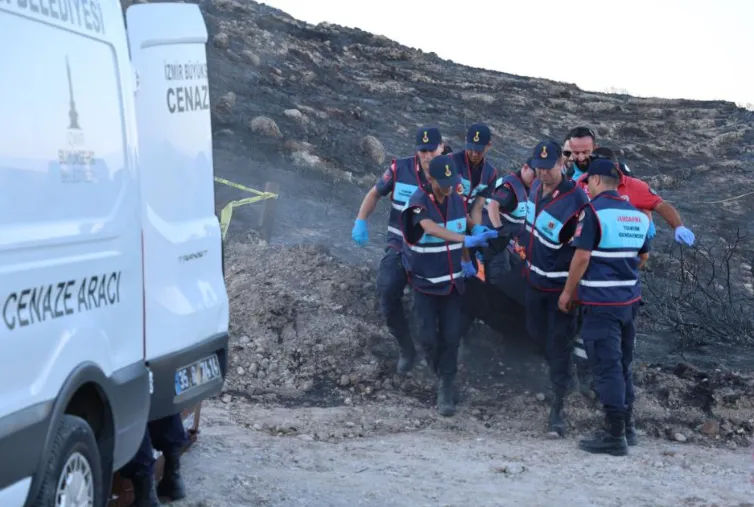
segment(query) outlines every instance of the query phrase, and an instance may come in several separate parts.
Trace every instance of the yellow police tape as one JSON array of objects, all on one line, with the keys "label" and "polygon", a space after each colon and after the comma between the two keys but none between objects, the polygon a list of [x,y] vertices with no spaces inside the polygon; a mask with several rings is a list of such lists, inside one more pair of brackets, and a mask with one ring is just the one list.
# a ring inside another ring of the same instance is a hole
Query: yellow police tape
[{"label": "yellow police tape", "polygon": [[235,208],[248,204],[252,204],[267,199],[276,199],[279,194],[268,192],[264,192],[235,183],[223,178],[215,177],[215,181],[238,189],[249,193],[256,194],[256,196],[233,201],[229,202],[222,210],[220,216],[220,222],[222,237],[224,240]]}]

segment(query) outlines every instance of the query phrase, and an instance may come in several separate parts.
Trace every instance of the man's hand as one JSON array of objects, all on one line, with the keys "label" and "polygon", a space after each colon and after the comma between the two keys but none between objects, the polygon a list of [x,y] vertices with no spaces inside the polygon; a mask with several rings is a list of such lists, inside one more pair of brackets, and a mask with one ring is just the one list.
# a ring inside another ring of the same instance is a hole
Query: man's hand
[{"label": "man's hand", "polygon": [[488,230],[476,235],[465,236],[464,246],[468,248],[473,248],[485,246],[488,246],[488,240],[498,237],[498,231],[494,230]]},{"label": "man's hand", "polygon": [[695,240],[695,237],[692,231],[682,225],[675,228],[675,240],[676,242],[685,244],[687,246],[692,246]]},{"label": "man's hand", "polygon": [[473,262],[469,260],[470,261],[462,261],[461,264],[462,269],[465,277],[472,277],[476,276],[477,272]]},{"label": "man's hand", "polygon": [[561,294],[558,300],[558,309],[564,313],[570,313],[574,309],[576,305],[576,301],[574,301],[573,295],[569,292],[564,290]]},{"label": "man's hand", "polygon": [[472,229],[471,232],[472,235],[478,235],[490,230],[492,230],[486,226],[478,224],[475,224]]},{"label": "man's hand", "polygon": [[352,231],[352,238],[358,245],[363,247],[368,241],[368,237],[367,224],[365,220],[361,219],[356,219]]}]

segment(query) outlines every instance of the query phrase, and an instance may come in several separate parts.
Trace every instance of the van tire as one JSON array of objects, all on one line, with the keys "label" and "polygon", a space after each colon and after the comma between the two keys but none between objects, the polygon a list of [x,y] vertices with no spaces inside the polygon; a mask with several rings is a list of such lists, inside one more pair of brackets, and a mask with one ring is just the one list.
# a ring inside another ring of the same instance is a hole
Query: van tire
[{"label": "van tire", "polygon": [[63,413],[53,442],[48,464],[43,470],[43,476],[38,495],[32,507],[53,507],[57,505],[56,500],[59,486],[64,484],[64,467],[72,460],[72,465],[82,465],[88,468],[89,477],[87,481],[91,486],[93,491],[93,507],[105,507],[107,500],[103,490],[102,466],[99,450],[92,430],[86,421],[79,417]]}]

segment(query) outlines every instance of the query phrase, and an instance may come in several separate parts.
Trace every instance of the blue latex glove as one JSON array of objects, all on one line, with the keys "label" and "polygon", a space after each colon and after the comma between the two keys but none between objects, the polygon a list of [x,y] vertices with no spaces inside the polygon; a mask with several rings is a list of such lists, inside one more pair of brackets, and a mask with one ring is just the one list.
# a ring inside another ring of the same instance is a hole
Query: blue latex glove
[{"label": "blue latex glove", "polygon": [[678,226],[675,230],[675,241],[679,243],[683,243],[687,246],[692,246],[694,242],[695,238],[693,232],[684,226]]},{"label": "blue latex glove", "polygon": [[352,238],[359,246],[363,246],[368,242],[368,237],[367,224],[365,220],[361,219],[356,219],[352,231]]},{"label": "blue latex glove", "polygon": [[476,235],[465,236],[464,245],[468,248],[475,248],[488,245],[488,240],[498,237],[498,231],[494,230],[488,230]]},{"label": "blue latex glove", "polygon": [[461,266],[465,277],[472,277],[476,276],[477,272],[473,262],[471,261],[465,261],[461,260]]},{"label": "blue latex glove", "polygon": [[482,254],[481,251],[477,251],[475,255],[476,258],[479,264],[484,264],[484,259]]},{"label": "blue latex glove", "polygon": [[472,235],[477,235],[487,231],[491,229],[483,225],[477,224],[473,226],[472,231],[471,230]]},{"label": "blue latex glove", "polygon": [[647,235],[647,239],[653,239],[656,235],[656,229],[655,224],[653,220],[650,220],[649,230],[648,231]]}]

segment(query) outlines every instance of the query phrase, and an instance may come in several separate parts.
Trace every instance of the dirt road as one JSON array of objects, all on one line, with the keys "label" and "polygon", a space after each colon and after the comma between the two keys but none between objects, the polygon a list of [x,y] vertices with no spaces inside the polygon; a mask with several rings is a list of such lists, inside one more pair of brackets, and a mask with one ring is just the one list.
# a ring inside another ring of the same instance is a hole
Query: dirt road
[{"label": "dirt road", "polygon": [[[369,418],[370,410],[356,407],[267,409],[244,403],[211,402],[202,412],[202,430],[198,443],[186,454],[184,467],[192,499],[181,503],[187,507],[280,506],[352,507],[357,506],[532,506],[683,506],[696,507],[716,505],[741,507],[754,505],[753,466],[751,449],[713,449],[646,438],[624,458],[593,456],[577,450],[577,436],[561,440],[546,440],[540,435],[522,435],[520,431],[477,428],[454,429],[453,420],[443,420],[425,429],[413,430],[409,420],[405,431],[357,437],[362,418]],[[320,440],[317,432],[329,432],[335,426],[355,435],[351,438]],[[270,435],[269,427],[289,430],[280,436]],[[377,411],[389,418],[390,406]]]}]

